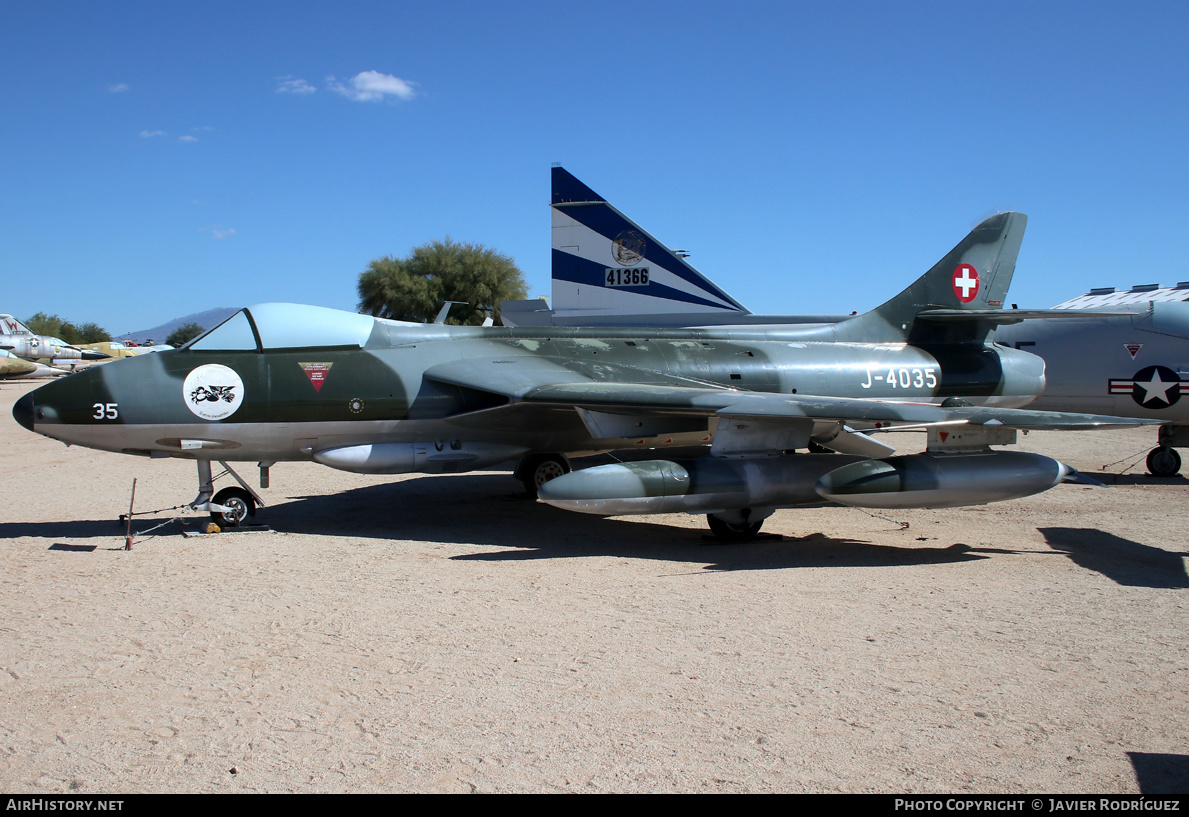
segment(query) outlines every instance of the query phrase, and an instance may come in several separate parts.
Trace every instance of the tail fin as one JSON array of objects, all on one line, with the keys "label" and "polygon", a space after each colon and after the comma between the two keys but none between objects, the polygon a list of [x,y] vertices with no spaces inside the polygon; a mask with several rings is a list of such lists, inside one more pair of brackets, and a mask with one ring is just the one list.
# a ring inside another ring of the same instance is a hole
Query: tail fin
[{"label": "tail fin", "polygon": [[624,315],[650,315],[670,313],[751,314],[742,305],[560,166],[552,167],[552,309],[577,316]]},{"label": "tail fin", "polygon": [[1013,276],[1028,217],[1022,213],[1008,212],[995,215],[983,221],[926,273],[899,294],[875,309],[836,325],[835,337],[840,340],[892,341],[903,340],[916,344],[947,342],[984,342],[997,323],[994,316],[1000,312]]},{"label": "tail fin", "polygon": [[34,335],[27,327],[14,317],[8,314],[0,314],[0,334],[15,335]]}]

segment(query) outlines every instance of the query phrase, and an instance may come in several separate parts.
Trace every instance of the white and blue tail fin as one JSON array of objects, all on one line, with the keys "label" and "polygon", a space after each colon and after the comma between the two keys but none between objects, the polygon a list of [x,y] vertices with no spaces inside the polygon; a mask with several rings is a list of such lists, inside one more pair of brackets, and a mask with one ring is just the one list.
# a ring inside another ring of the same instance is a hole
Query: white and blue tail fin
[{"label": "white and blue tail fin", "polygon": [[556,166],[552,168],[552,309],[576,317],[655,315],[668,313],[749,315],[747,309],[566,170]]}]

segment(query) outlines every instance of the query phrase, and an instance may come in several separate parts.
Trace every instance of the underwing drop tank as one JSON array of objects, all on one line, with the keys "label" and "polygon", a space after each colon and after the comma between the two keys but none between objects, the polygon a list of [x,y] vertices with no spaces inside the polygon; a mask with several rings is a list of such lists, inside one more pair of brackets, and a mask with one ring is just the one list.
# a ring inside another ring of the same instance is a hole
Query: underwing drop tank
[{"label": "underwing drop tank", "polygon": [[856,462],[830,472],[818,480],[815,490],[824,498],[843,504],[861,507],[892,509],[899,508],[942,508],[985,504],[1028,496],[1048,490],[1075,474],[1076,470],[1052,458],[1025,452],[986,451],[974,453],[917,454]]},{"label": "underwing drop tank", "polygon": [[490,466],[524,455],[526,448],[499,444],[454,441],[430,443],[391,443],[359,445],[324,449],[312,454],[316,462],[339,470],[366,474],[439,473],[459,473]]},{"label": "underwing drop tank", "polygon": [[1055,460],[1030,453],[989,451],[976,453],[919,454],[872,460],[837,454],[802,454],[790,456],[739,459],[710,457],[686,461],[657,460],[601,466],[574,472],[543,484],[538,496],[550,505],[569,510],[602,515],[666,513],[711,513],[746,508],[773,508],[812,504],[827,500],[855,506],[878,508],[936,508],[983,504],[1032,495],[1054,487],[1076,471]]},{"label": "underwing drop tank", "polygon": [[682,461],[656,460],[599,466],[574,472],[545,483],[539,490],[538,498],[551,505],[568,510],[601,515],[647,514],[680,512],[703,513],[751,507],[779,507],[822,502],[813,487],[817,479],[844,464],[861,462],[859,457],[836,454],[801,454],[792,456],[745,458],[708,457]]}]

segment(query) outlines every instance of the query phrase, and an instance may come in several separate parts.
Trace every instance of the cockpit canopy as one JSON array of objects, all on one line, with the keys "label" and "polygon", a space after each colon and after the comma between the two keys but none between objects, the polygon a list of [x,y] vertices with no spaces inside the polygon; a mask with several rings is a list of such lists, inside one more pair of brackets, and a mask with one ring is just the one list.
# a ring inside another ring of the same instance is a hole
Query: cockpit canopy
[{"label": "cockpit canopy", "polygon": [[374,318],[317,306],[277,303],[255,305],[241,310],[213,329],[182,347],[199,351],[256,351],[291,348],[364,346],[374,327]]}]

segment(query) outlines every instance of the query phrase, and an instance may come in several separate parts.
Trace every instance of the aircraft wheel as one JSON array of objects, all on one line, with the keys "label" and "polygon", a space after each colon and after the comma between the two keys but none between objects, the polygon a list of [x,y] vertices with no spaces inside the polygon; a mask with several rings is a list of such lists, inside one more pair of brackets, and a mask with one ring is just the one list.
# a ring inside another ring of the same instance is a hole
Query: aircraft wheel
[{"label": "aircraft wheel", "polygon": [[527,492],[531,497],[536,498],[540,487],[551,480],[569,473],[572,469],[567,459],[559,454],[547,454],[527,457],[522,462],[518,470],[518,475]]},{"label": "aircraft wheel", "polygon": [[228,513],[211,511],[211,519],[222,528],[232,528],[244,524],[250,524],[254,517],[256,507],[255,501],[249,493],[238,487],[230,487],[219,491],[213,498],[211,502],[231,508]]},{"label": "aircraft wheel", "polygon": [[1172,477],[1179,473],[1181,466],[1181,458],[1177,450],[1169,446],[1160,446],[1152,450],[1147,457],[1147,469],[1151,475],[1159,477]]},{"label": "aircraft wheel", "polygon": [[720,541],[731,542],[747,541],[755,538],[762,526],[763,520],[752,522],[734,522],[725,520],[711,513],[706,517],[711,531]]}]

